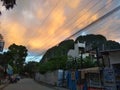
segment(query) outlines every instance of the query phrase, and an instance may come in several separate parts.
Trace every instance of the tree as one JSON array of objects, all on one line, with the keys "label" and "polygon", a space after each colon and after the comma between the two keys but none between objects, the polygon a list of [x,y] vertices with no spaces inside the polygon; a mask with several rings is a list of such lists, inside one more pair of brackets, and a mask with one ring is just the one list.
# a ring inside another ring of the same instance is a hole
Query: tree
[{"label": "tree", "polygon": [[31,62],[28,62],[25,66],[23,71],[28,73],[32,78],[34,74],[34,73],[40,70],[38,70],[39,68],[39,63],[34,61],[29,61]]},{"label": "tree", "polygon": [[55,46],[51,48],[48,50],[47,51],[44,55],[41,61],[39,62],[46,62],[43,60],[49,60],[49,59],[58,57],[67,56],[67,54],[69,50],[69,49],[73,49],[74,47],[74,41],[72,40],[64,40],[66,41],[62,41],[58,46]]},{"label": "tree", "polygon": [[8,61],[9,64],[12,65],[15,70],[15,72],[21,72],[21,71],[23,68],[23,64],[25,63],[25,59],[27,55],[27,51],[28,51],[25,46],[13,44],[9,46],[8,50],[5,55],[7,55],[9,60]]},{"label": "tree", "polygon": [[106,41],[107,41],[105,37],[101,35],[88,34],[88,35],[83,36],[79,36],[75,41],[76,44],[78,41],[82,43],[85,42],[86,42],[86,46],[91,48],[95,48],[98,47],[100,51],[101,50],[102,50],[104,44],[105,46]]},{"label": "tree", "polygon": [[[16,0],[1,0],[3,3],[3,7],[4,5],[7,10],[15,8],[14,7],[15,4],[16,6]],[[2,14],[0,10],[0,16]]]},{"label": "tree", "polygon": [[15,4],[16,6],[16,0],[0,0],[3,2],[3,6],[7,7],[5,8],[9,10],[11,7],[11,10],[14,6]]},{"label": "tree", "polygon": [[92,57],[88,56],[85,58],[84,57],[83,64],[83,68],[89,68],[97,66],[97,64],[96,60],[90,58]]},{"label": "tree", "polygon": [[[66,56],[67,58],[67,54],[69,50],[74,48],[74,44],[76,43],[79,41],[81,43],[85,42],[86,46],[86,48],[85,49],[89,51],[89,50],[98,51],[98,50],[100,51],[104,49],[104,50],[119,49],[120,49],[120,44],[114,41],[107,41],[107,40],[104,36],[97,34],[99,35],[89,34],[84,36],[79,36],[75,41],[75,43],[74,42],[73,40],[67,40],[63,41],[59,44],[58,45],[51,48],[45,53],[41,61],[39,62],[41,63],[40,66],[40,72],[44,72],[43,73],[47,71],[52,70],[58,69],[60,68],[59,65],[60,62],[58,61],[62,59],[57,58],[59,57]],[[91,59],[90,57],[86,57],[84,61],[84,58],[82,61],[81,58],[72,58],[72,56],[70,61],[68,58],[68,61],[64,61],[64,63],[60,65],[64,65],[65,62],[67,62],[67,66],[66,64],[67,69],[69,69],[74,68],[72,69],[81,68],[87,68],[97,66],[98,64],[97,59],[96,61],[92,60]],[[101,63],[100,64],[102,67]],[[98,56],[99,58],[99,55]]]},{"label": "tree", "polygon": [[61,56],[59,57],[55,57],[50,59],[46,62],[42,63],[39,64],[39,72],[43,74],[49,71],[52,71],[60,69],[66,69],[66,67],[67,57],[65,56]]},{"label": "tree", "polygon": [[105,49],[108,50],[120,49],[120,43],[119,43],[115,41],[109,40],[106,42]]},{"label": "tree", "polygon": [[4,65],[6,63],[4,59],[3,60],[3,56],[4,55],[0,54],[0,65]]}]

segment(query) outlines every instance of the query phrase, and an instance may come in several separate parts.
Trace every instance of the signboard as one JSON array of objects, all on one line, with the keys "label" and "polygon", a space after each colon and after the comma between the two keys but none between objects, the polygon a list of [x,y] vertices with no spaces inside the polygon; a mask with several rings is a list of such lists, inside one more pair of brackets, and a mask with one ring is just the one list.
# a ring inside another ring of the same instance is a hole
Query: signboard
[{"label": "signboard", "polygon": [[115,87],[109,86],[105,86],[105,89],[103,90],[116,90]]},{"label": "signboard", "polygon": [[116,90],[115,78],[114,71],[112,68],[106,67],[105,67],[103,72],[104,76],[104,82],[105,90]]},{"label": "signboard", "polygon": [[12,75],[13,74],[13,70],[12,66],[8,64],[8,67],[6,71],[7,71],[7,74]]},{"label": "signboard", "polygon": [[99,87],[97,88],[101,87],[101,82],[100,73],[88,73],[87,77],[88,79],[88,83],[90,84],[87,84],[91,87],[95,87],[95,88]]},{"label": "signboard", "polygon": [[120,90],[120,64],[115,65],[113,66],[115,71],[115,75],[116,81],[117,90]]},{"label": "signboard", "polygon": [[71,79],[74,80],[75,80],[75,71],[71,71]]}]

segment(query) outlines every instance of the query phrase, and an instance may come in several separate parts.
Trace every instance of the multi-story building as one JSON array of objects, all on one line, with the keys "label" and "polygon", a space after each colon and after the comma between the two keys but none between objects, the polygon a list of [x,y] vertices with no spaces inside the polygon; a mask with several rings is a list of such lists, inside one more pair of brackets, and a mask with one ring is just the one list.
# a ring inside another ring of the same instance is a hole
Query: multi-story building
[{"label": "multi-story building", "polygon": [[104,77],[104,83],[105,87],[109,89],[110,87],[111,89],[112,90],[120,90],[120,50],[106,50],[108,51],[104,51],[100,52],[102,53],[104,65],[105,67],[103,71]]}]

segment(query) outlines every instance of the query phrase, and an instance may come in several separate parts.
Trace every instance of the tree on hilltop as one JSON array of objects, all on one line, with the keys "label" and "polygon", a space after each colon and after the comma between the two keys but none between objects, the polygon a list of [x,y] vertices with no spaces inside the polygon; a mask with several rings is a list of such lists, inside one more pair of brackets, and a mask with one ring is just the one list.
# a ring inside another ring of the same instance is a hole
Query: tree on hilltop
[{"label": "tree on hilltop", "polygon": [[[4,5],[7,10],[12,9],[13,9],[16,4],[16,0],[1,0],[2,4],[3,7]],[[0,16],[2,14],[0,10]]]}]

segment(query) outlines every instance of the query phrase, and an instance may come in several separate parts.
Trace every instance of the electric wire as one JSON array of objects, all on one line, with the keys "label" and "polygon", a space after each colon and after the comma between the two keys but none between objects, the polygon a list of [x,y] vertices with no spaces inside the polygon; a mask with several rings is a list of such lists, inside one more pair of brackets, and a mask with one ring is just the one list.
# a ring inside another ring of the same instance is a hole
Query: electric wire
[{"label": "electric wire", "polygon": [[[109,2],[109,3],[98,10],[97,10],[96,14],[97,13],[101,10],[108,5],[110,5],[108,4],[112,2]],[[86,20],[90,18],[92,15],[87,18],[86,19]],[[73,27],[72,30],[76,28],[77,27]],[[82,24],[82,22],[78,24],[78,25]],[[67,40],[69,38],[68,36]],[[83,13],[82,15],[84,15]],[[46,38],[45,42],[46,40],[47,40]],[[95,3],[95,5],[96,5],[96,4]],[[58,32],[58,34],[59,34],[59,33]],[[46,43],[47,43],[48,42],[46,42]]]},{"label": "electric wire", "polygon": [[[108,4],[99,9],[96,13],[98,12],[108,5],[110,4],[108,2]],[[67,39],[71,37],[72,36],[74,35],[71,35],[71,36],[67,38]],[[111,2],[110,1],[110,3],[111,3]],[[81,23],[80,22],[80,24],[81,24]]]},{"label": "electric wire", "polygon": [[[90,10],[100,2],[102,0],[100,0],[97,2],[91,7],[87,10],[86,11],[86,12],[84,12],[81,16],[83,15],[88,11]],[[87,3],[87,5],[92,3],[91,0]],[[74,14],[71,18],[71,19],[75,18]],[[59,27],[59,29],[61,28],[63,27]],[[81,11],[82,12],[84,9]],[[66,23],[65,25],[67,25]],[[45,53],[44,51],[43,53]],[[42,55],[41,53],[40,55]],[[80,16],[79,15],[79,17],[80,17]],[[46,38],[46,40],[47,40],[47,39]]]},{"label": "electric wire", "polygon": [[[74,34],[67,38],[71,38],[70,37],[75,35],[76,34],[77,34],[77,32]],[[103,9],[105,7],[104,5]],[[102,9],[101,7],[100,11]]]},{"label": "electric wire", "polygon": [[[99,1],[95,3],[92,7],[90,7],[81,15],[78,17],[84,16],[86,12],[90,11],[90,10],[99,4],[101,0],[99,0]],[[69,22],[65,24],[66,25],[70,26],[72,25],[69,25],[73,23],[78,20],[75,20],[74,22],[70,23]],[[63,28],[64,25],[63,24],[62,26],[57,29],[57,31]],[[50,37],[46,38],[44,41],[40,41],[43,42],[48,40],[48,38],[51,38]],[[90,0],[88,4],[87,2],[87,5],[91,4],[91,2]],[[72,19],[77,16],[74,16],[70,19]],[[59,33],[62,31],[57,32],[57,34],[58,34],[59,36]],[[44,45],[47,45],[47,42],[45,42]],[[84,9],[81,11],[82,12]]]}]

